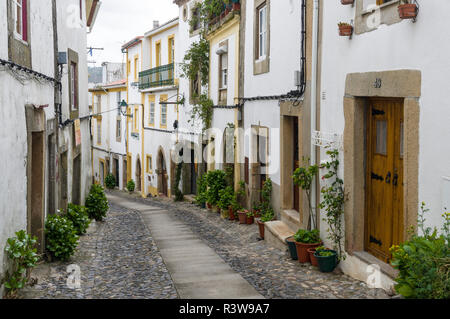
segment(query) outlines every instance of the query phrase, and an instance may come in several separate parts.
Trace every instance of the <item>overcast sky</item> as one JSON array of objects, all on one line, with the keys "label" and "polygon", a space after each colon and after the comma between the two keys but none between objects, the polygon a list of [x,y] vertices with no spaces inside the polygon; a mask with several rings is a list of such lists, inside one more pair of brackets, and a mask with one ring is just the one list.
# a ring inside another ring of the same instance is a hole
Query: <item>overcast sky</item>
[{"label": "overcast sky", "polygon": [[[100,66],[102,62],[124,62],[121,51],[121,46],[125,43],[137,36],[142,35],[153,28],[153,20],[159,20],[161,24],[169,20],[178,16],[178,6],[173,3],[173,0],[101,0],[102,4],[97,17],[92,33],[88,34],[88,47],[104,48],[104,51],[93,50],[93,56],[88,55],[88,61],[96,61],[96,66]],[[92,62],[88,66],[95,66]]]}]

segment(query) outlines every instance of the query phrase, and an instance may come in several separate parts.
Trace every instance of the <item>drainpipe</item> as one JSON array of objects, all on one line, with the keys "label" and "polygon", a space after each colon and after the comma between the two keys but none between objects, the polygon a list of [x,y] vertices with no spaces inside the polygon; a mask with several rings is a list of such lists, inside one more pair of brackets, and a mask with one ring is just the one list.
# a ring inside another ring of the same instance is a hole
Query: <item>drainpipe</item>
[{"label": "drainpipe", "polygon": [[[312,57],[311,61],[312,65],[311,74],[311,134],[316,131],[317,109],[317,76],[318,54],[318,37],[319,15],[319,0],[313,0],[313,7],[312,30]],[[316,184],[316,180],[313,180],[312,186],[311,197],[312,209],[316,216],[316,203],[317,199]],[[313,144],[311,138],[311,154],[310,159],[311,165],[316,165],[316,148]],[[314,229],[315,225],[316,227],[317,218],[311,222]]]}]

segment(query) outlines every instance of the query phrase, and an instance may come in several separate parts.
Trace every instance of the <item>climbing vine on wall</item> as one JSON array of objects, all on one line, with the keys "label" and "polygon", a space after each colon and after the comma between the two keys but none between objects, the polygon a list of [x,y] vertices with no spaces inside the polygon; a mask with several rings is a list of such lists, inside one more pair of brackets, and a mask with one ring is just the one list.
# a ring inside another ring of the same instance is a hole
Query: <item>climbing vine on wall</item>
[{"label": "climbing vine on wall", "polygon": [[345,257],[342,246],[342,242],[344,238],[343,219],[345,198],[344,187],[344,182],[338,175],[338,171],[340,163],[339,158],[339,150],[333,149],[326,152],[330,157],[330,161],[324,164],[322,168],[327,169],[327,173],[323,177],[324,180],[328,180],[328,184],[321,189],[323,200],[319,205],[320,208],[324,210],[326,216],[323,220],[328,223],[329,229],[328,231],[329,235],[329,239],[333,241],[335,247],[333,248],[337,251],[340,260],[345,259]]}]

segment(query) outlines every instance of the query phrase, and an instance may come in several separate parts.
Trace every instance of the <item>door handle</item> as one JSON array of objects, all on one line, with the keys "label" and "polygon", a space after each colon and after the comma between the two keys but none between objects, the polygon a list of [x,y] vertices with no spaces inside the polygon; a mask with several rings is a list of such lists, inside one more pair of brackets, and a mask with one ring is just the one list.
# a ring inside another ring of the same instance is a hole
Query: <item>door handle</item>
[{"label": "door handle", "polygon": [[391,180],[391,172],[388,172],[388,173],[386,177],[385,182],[388,184],[390,184]]},{"label": "door handle", "polygon": [[398,174],[394,174],[393,183],[394,186],[397,186],[398,184],[398,176],[399,178]]}]

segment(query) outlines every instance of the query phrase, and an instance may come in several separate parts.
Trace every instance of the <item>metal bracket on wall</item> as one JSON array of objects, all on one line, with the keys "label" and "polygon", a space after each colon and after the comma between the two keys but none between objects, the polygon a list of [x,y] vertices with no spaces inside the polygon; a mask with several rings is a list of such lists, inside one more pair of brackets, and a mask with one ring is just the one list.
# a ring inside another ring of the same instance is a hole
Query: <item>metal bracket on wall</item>
[{"label": "metal bracket on wall", "polygon": [[311,136],[311,142],[313,145],[325,148],[325,147],[329,147],[340,150],[343,150],[343,137],[341,134],[324,132],[318,131],[312,131]]}]

